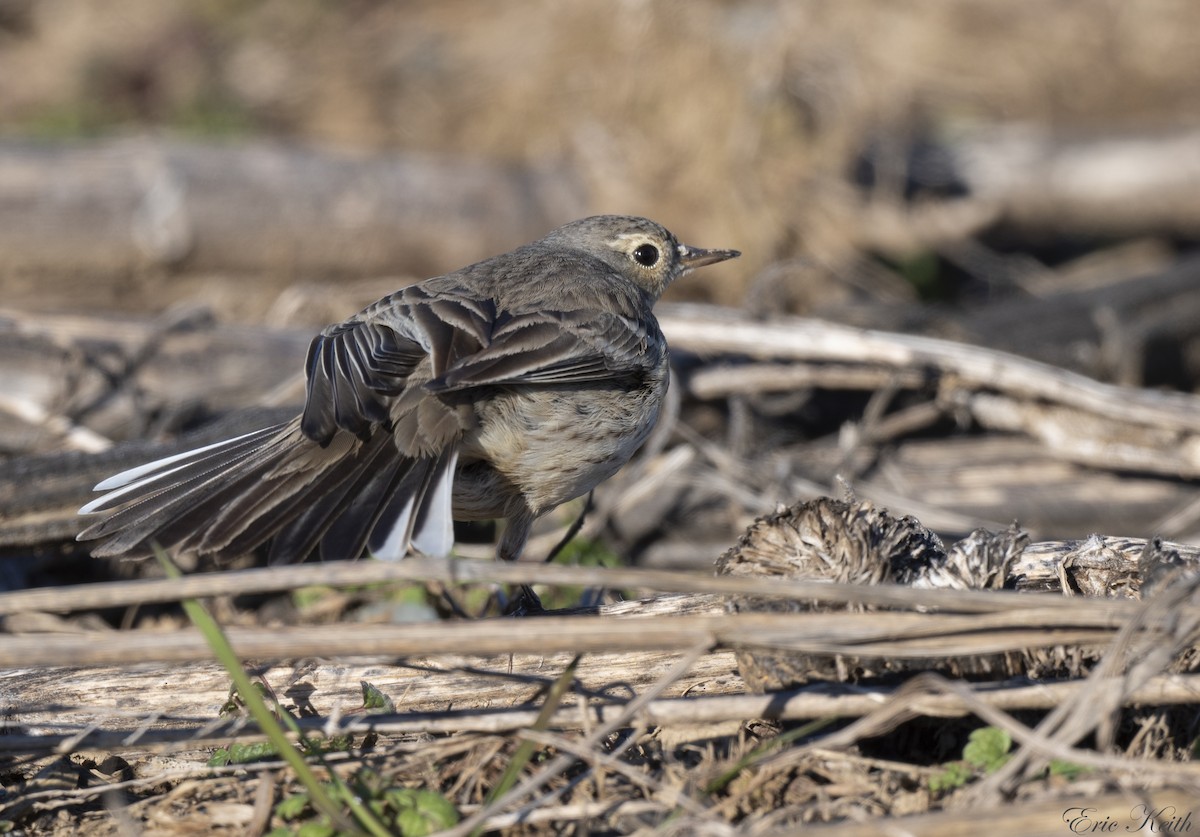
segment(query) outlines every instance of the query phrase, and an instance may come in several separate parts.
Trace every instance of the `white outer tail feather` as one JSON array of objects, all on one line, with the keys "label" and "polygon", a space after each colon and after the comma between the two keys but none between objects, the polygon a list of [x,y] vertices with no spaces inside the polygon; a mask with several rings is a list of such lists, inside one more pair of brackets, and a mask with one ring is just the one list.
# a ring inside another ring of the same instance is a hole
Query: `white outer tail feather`
[{"label": "white outer tail feather", "polygon": [[[162,479],[185,468],[200,455],[234,444],[256,435],[263,434],[266,430],[258,430],[240,436],[170,456],[129,469],[112,476],[95,485],[93,490],[108,492],[81,507],[77,513],[85,516],[117,505],[113,501],[147,488]],[[180,464],[166,470],[161,469],[176,463]]]},{"label": "white outer tail feather", "polygon": [[413,533],[411,540],[412,548],[425,555],[433,557],[443,557],[449,554],[453,547],[454,540],[452,491],[458,455],[457,448],[450,452],[447,463],[439,470],[436,483],[430,487],[425,496],[423,507],[425,514],[419,529]]}]

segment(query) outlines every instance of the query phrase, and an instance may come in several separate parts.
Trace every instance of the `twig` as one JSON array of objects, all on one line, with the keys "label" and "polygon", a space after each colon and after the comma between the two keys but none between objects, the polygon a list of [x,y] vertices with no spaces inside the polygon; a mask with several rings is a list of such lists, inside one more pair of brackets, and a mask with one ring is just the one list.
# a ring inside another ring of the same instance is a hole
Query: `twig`
[{"label": "twig", "polygon": [[[1012,592],[924,590],[890,586],[869,587],[861,585],[795,580],[719,577],[694,572],[462,560],[411,559],[400,562],[337,562],[190,575],[174,582],[160,578],[0,592],[0,617],[27,611],[71,611],[121,607],[142,603],[178,601],[183,598],[241,595],[289,590],[312,585],[344,587],[392,582],[440,581],[445,584],[478,582],[562,584],[689,593],[739,594],[834,603],[857,603],[886,607],[929,608],[961,612],[1007,611],[1016,605],[1029,606],[1032,600],[1016,599]],[[1147,542],[1140,538],[1093,538],[1086,541],[1041,542],[1030,545],[1019,562],[1021,574],[1036,573],[1049,560],[1060,561],[1074,550],[1102,548],[1135,564]],[[1077,614],[1103,615],[1132,614],[1138,607],[1134,601],[1077,600],[1046,605],[1073,608]],[[1164,547],[1193,562],[1200,560],[1200,548],[1167,542]]]}]

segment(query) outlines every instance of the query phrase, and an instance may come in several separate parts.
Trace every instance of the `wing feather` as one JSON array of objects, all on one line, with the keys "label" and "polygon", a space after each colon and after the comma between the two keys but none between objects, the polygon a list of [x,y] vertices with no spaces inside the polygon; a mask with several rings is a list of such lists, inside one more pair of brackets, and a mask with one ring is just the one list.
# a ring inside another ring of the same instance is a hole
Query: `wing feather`
[{"label": "wing feather", "polygon": [[425,347],[412,337],[375,321],[356,318],[327,329],[311,343],[307,367],[306,401],[300,427],[305,435],[323,445],[328,444],[338,430],[344,430],[366,439],[373,427],[387,419],[387,399],[403,391],[412,372],[427,356]]},{"label": "wing feather", "polygon": [[517,384],[571,384],[585,382],[621,381],[644,373],[660,362],[656,341],[652,339],[654,324],[612,314],[588,319],[578,312],[543,312],[508,318],[498,325],[488,346],[462,360],[426,384],[426,390],[437,393],[459,391],[474,387]]}]

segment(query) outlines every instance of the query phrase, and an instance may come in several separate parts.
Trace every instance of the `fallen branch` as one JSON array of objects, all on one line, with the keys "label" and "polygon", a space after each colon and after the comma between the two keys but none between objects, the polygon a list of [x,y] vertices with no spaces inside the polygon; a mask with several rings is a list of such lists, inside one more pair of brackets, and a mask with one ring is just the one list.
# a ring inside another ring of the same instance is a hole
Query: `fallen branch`
[{"label": "fallen branch", "polygon": [[[93,669],[86,674],[96,684],[127,677],[159,685],[152,690],[132,684],[122,688],[122,715],[110,717],[105,728],[82,729],[34,707],[23,707],[14,720],[43,730],[38,735],[12,731],[0,737],[0,752],[61,751],[63,747],[101,749],[136,746],[140,750],[159,752],[226,741],[235,734],[241,741],[260,738],[254,726],[241,718],[229,720],[201,719],[228,694],[209,668],[190,670],[214,684],[210,692],[182,700],[162,683],[189,673],[147,669],[135,674],[119,669]],[[860,686],[820,683],[797,689],[756,695],[738,693],[650,700],[635,717],[638,722],[651,726],[705,725],[756,718],[776,720],[808,720],[827,717],[851,718],[869,715],[894,697],[902,686]],[[441,711],[412,710],[392,715],[344,715],[339,718],[300,718],[300,728],[329,734],[498,733],[529,727],[540,713],[537,709],[488,705],[492,693],[467,697],[470,707]],[[975,699],[1002,711],[1047,710],[1070,699],[1085,687],[1083,680],[1033,684],[1017,681],[968,685]],[[1125,704],[1131,707],[1200,704],[1200,675],[1165,675],[1153,678],[1130,693]],[[587,722],[608,723],[624,712],[624,704],[592,701],[584,705],[569,705],[556,710],[550,722],[554,729],[575,729]],[[936,692],[907,698],[914,712],[934,717],[955,717],[970,714],[971,705],[953,692]],[[322,702],[343,703],[355,700],[357,683],[348,678],[343,683],[322,689]],[[424,686],[461,705],[464,695],[453,693],[439,678],[429,678]],[[395,688],[395,676],[374,677],[373,684],[386,692]],[[545,670],[553,673],[567,659],[565,655],[546,660]],[[78,669],[61,669],[57,677],[78,679],[82,672]],[[588,682],[604,679],[601,668],[586,673]],[[156,718],[156,726],[136,728],[141,718]],[[319,669],[310,675],[325,681],[333,674]],[[437,695],[424,695],[421,703],[437,703]],[[169,712],[163,703],[174,694]],[[740,688],[736,680],[729,680],[728,688]],[[57,732],[65,724],[70,731]],[[1116,689],[1117,680],[1106,685]]]},{"label": "fallen branch", "polygon": [[[895,373],[888,385],[899,388],[936,385],[948,413],[958,406],[975,404],[982,417],[998,424],[999,403],[982,400],[990,392],[1026,406],[1022,422],[1009,417],[1003,429],[1019,429],[1045,441],[1048,452],[1068,460],[1106,468],[1133,462],[1146,470],[1170,476],[1200,476],[1200,396],[1103,384],[1081,375],[1004,352],[935,338],[864,330],[817,320],[783,318],[762,322],[728,310],[699,305],[663,305],[658,316],[673,348],[705,358],[717,355],[737,355],[759,363],[832,364],[869,369],[870,380],[879,381],[884,369]],[[755,383],[761,391],[784,391],[792,382],[785,377],[778,385],[767,382],[761,368],[752,369],[744,387]],[[1071,445],[1056,444],[1062,435],[1058,411],[1072,411]],[[701,376],[702,389],[694,394],[722,394],[711,372]],[[1038,406],[1051,413],[1032,412]]]}]

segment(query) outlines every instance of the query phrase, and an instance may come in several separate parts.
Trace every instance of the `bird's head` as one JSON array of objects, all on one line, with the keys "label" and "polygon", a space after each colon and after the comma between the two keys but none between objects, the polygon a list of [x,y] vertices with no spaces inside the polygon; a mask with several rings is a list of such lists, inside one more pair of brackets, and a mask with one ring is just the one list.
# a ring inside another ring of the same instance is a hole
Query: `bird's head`
[{"label": "bird's head", "polygon": [[670,283],[692,269],[740,256],[740,251],[723,249],[702,249],[680,243],[672,233],[654,221],[636,216],[603,215],[585,218],[560,227],[545,238],[546,242],[586,252],[604,262],[648,293],[656,300]]}]

